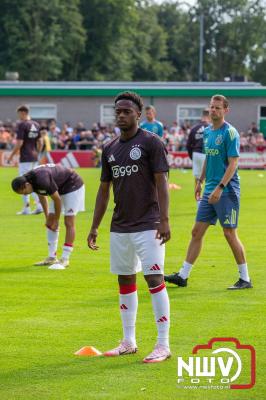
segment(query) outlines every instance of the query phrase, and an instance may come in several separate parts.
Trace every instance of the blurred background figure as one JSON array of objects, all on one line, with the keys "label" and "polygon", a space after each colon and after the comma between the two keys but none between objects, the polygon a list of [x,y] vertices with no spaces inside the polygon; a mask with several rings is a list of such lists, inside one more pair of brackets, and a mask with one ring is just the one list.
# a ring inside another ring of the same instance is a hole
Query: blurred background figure
[{"label": "blurred background figure", "polygon": [[150,105],[145,108],[145,112],[146,120],[140,123],[140,128],[144,129],[156,134],[160,137],[163,137],[163,124],[159,121],[155,119],[156,115],[156,110],[154,106]]},{"label": "blurred background figure", "polygon": [[189,156],[192,161],[193,174],[195,179],[195,188],[197,183],[197,182],[201,175],[204,163],[206,157],[204,153],[203,139],[203,135],[205,128],[210,124],[209,109],[203,109],[202,114],[201,121],[192,128],[188,137],[187,145],[187,149]]},{"label": "blurred background figure", "polygon": [[[40,133],[40,127],[38,123],[30,118],[29,109],[26,105],[22,105],[17,108],[17,112],[19,119],[16,129],[17,136],[16,139],[16,143],[7,160],[9,164],[13,158],[15,154],[19,153],[19,172],[20,176],[21,176],[36,167],[38,163],[38,154],[42,148],[42,141]],[[29,194],[23,195],[23,209],[17,213],[17,215],[40,214],[43,210],[38,197],[36,193],[32,192],[32,196],[36,204],[36,209],[31,212],[30,203],[30,198]]]},{"label": "blurred background figure", "polygon": [[47,157],[51,150],[51,146],[50,139],[48,133],[47,127],[43,126],[40,129],[40,133],[42,141],[42,147],[40,152],[38,156],[38,160],[40,164],[43,161],[41,160],[46,160],[49,158]]}]

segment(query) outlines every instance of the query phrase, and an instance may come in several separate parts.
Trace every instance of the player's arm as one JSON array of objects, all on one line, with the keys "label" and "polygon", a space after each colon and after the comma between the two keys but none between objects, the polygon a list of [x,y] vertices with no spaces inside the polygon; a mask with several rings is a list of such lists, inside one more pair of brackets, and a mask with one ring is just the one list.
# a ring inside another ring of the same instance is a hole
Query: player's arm
[{"label": "player's arm", "polygon": [[228,186],[227,185],[232,178],[237,168],[238,164],[239,157],[229,157],[228,160],[228,166],[222,179],[220,183],[221,184],[223,184],[224,186]]},{"label": "player's arm", "polygon": [[223,190],[223,188],[227,186],[227,185],[233,176],[235,172],[238,165],[238,161],[239,157],[229,157],[228,160],[228,166],[219,184],[213,191],[210,195],[208,201],[210,204],[214,204],[218,202],[222,194]]},{"label": "player's arm", "polygon": [[61,212],[61,199],[59,194],[58,191],[57,191],[50,195],[50,196],[54,203],[54,207],[55,211],[54,214],[48,214],[47,221],[46,225],[47,225],[48,228],[55,231],[58,229],[60,216]]},{"label": "player's arm", "polygon": [[10,155],[7,160],[8,163],[11,162],[11,161],[16,153],[18,153],[23,144],[23,140],[19,139],[17,139],[16,143]]},{"label": "player's arm", "polygon": [[46,218],[47,219],[49,211],[48,210],[48,201],[46,196],[40,195],[38,193],[38,197],[42,206],[44,214]]},{"label": "player's arm", "polygon": [[98,246],[96,245],[96,241],[98,233],[98,229],[105,213],[108,205],[110,195],[111,181],[102,181],[99,187],[96,199],[94,212],[92,225],[87,239],[88,245],[92,250],[97,250]]},{"label": "player's arm", "polygon": [[155,173],[154,175],[157,189],[158,199],[160,211],[160,223],[157,231],[156,238],[160,239],[162,245],[170,239],[171,235],[170,230],[168,213],[169,207],[169,199],[168,182],[166,173]]},{"label": "player's arm", "polygon": [[200,200],[201,197],[202,185],[205,179],[206,175],[206,160],[205,158],[204,163],[202,169],[201,175],[199,179],[197,179],[197,183],[195,189],[195,198],[197,201]]}]

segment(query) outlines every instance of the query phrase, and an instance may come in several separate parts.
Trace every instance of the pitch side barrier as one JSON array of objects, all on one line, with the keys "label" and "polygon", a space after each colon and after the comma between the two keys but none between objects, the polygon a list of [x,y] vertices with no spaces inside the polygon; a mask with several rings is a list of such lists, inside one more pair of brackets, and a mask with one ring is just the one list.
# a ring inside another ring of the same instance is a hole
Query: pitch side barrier
[{"label": "pitch side barrier", "polygon": [[[95,167],[96,164],[94,152],[85,150],[81,151],[73,151],[55,150],[45,155],[41,158],[40,163],[60,163],[65,166],[71,168],[86,168]],[[240,153],[239,168],[244,169],[266,169],[266,151],[262,153],[253,152],[249,153]],[[169,164],[171,168],[192,169],[192,163],[187,152],[183,151],[184,152],[169,152],[168,157]],[[18,157],[14,157],[12,164],[7,163],[8,156],[10,155],[10,151],[0,150],[0,166],[8,167],[17,165],[18,161]]]}]

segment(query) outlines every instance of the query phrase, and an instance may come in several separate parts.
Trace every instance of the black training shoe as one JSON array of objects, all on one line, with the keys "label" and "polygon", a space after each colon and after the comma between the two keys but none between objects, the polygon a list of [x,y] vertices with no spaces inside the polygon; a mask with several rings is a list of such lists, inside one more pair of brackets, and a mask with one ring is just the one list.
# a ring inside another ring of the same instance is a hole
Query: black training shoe
[{"label": "black training shoe", "polygon": [[253,288],[251,281],[249,282],[246,281],[240,278],[234,285],[227,288],[229,290],[237,290],[244,289]]},{"label": "black training shoe", "polygon": [[164,276],[164,280],[167,282],[172,283],[181,287],[186,287],[188,279],[185,279],[180,276],[179,273],[172,273],[174,274],[166,275]]}]

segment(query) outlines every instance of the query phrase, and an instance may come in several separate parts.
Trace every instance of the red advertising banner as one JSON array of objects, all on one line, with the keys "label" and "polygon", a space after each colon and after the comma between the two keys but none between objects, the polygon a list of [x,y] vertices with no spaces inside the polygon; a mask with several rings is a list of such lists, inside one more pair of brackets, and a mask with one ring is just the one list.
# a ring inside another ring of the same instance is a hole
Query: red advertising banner
[{"label": "red advertising banner", "polygon": [[[82,167],[80,168],[86,167],[84,168],[94,167],[95,163],[94,162],[94,153],[90,151],[52,151],[42,157],[40,161],[41,164],[48,163],[60,163],[65,166],[69,168],[77,168]],[[0,150],[0,166],[9,167],[13,167],[18,165],[18,161],[19,157],[15,156],[10,164],[7,163],[8,156],[10,155],[10,151]]]},{"label": "red advertising banner", "polygon": [[[91,151],[70,151],[72,152],[64,151],[53,151],[46,155],[46,157],[48,162],[51,163],[60,163],[66,167],[73,168],[83,167],[87,168],[94,167],[95,165],[93,158],[95,154]],[[45,162],[43,159],[41,163]]]},{"label": "red advertising banner", "polygon": [[[240,169],[266,169],[266,152],[262,153],[240,153],[239,164],[238,164]],[[171,168],[192,168],[192,162],[189,157],[187,152],[169,152],[168,157],[169,164]]]},{"label": "red advertising banner", "polygon": [[171,168],[192,168],[192,162],[190,158],[189,157],[187,152],[169,152],[168,155],[168,161]]},{"label": "red advertising banner", "polygon": [[[95,166],[94,159],[94,153],[91,151],[52,151],[42,158],[40,162],[43,163],[49,162],[50,163],[60,163],[65,166],[71,168],[89,168]],[[239,168],[246,169],[266,169],[266,152],[262,153],[240,153]],[[187,152],[169,152],[168,157],[169,164],[171,168],[192,168],[192,162],[189,157]],[[0,166],[8,167],[13,166],[17,166],[18,162],[18,157],[14,157],[12,164],[7,164],[7,159],[11,151],[0,150]]]},{"label": "red advertising banner", "polygon": [[264,153],[241,153],[240,155],[239,164],[239,168],[244,169],[266,169],[266,152],[262,152]]}]

